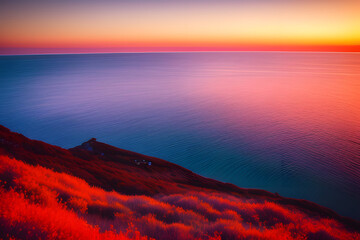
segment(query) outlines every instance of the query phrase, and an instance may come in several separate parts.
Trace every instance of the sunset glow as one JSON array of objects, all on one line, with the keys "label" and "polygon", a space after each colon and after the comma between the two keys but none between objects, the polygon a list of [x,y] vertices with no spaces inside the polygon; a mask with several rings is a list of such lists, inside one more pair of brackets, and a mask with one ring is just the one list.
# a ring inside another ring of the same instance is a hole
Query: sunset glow
[{"label": "sunset glow", "polygon": [[244,1],[240,2],[231,1],[211,2],[195,1],[123,1],[119,2],[111,1],[96,1],[71,3],[66,1],[52,3],[38,0],[30,2],[21,2],[2,1],[0,11],[0,53],[4,54],[36,52],[127,52],[168,51],[211,51],[264,50],[345,51],[360,51],[360,2],[351,0],[339,1],[269,1]]},{"label": "sunset glow", "polygon": [[275,240],[360,239],[360,0],[0,0],[0,239],[147,240],[217,240],[262,239]]}]

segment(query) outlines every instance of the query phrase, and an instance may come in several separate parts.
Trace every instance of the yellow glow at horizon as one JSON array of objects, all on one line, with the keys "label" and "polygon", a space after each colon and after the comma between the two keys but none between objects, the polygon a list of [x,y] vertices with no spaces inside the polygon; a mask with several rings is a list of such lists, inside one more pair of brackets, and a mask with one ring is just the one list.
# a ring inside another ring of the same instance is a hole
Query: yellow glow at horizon
[{"label": "yellow glow at horizon", "polygon": [[12,15],[12,12],[6,13],[0,18],[1,37],[0,43],[17,46],[65,46],[82,47],[103,46],[107,47],[124,46],[146,46],[167,45],[171,46],[202,45],[237,45],[241,44],[262,45],[282,44],[305,45],[360,45],[360,2],[351,2],[351,4],[331,3],[324,5],[310,3],[281,5],[229,5],[214,5],[206,6],[198,5],[190,7],[167,6],[160,8],[129,6],[123,9],[120,5],[114,8],[94,6],[83,9],[79,6],[62,10],[50,9],[46,11],[34,10],[24,11],[23,15]]}]

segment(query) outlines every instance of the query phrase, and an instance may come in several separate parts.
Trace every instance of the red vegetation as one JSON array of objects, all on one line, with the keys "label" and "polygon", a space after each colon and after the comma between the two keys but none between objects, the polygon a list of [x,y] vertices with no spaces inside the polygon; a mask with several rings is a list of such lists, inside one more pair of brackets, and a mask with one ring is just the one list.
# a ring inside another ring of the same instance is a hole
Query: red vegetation
[{"label": "red vegetation", "polygon": [[[29,139],[20,134],[12,132],[8,129],[0,125],[0,154],[13,157],[17,159],[33,165],[38,165],[61,172],[76,176],[84,180],[92,186],[96,186],[108,191],[115,191],[125,194],[142,194],[150,196],[158,194],[185,194],[190,191],[207,192],[215,192],[225,193],[238,196],[242,198],[271,201],[281,205],[298,208],[314,216],[334,219],[339,221],[352,228],[360,229],[360,222],[341,216],[329,209],[308,201],[282,197],[278,195],[262,190],[240,188],[232,184],[224,183],[211,179],[200,176],[182,167],[164,160],[117,148],[97,141],[93,139],[77,147],[68,150],[39,141]],[[152,162],[151,166],[145,164],[137,165],[134,160],[145,160],[145,162]]]},{"label": "red vegetation", "polygon": [[173,194],[158,194],[150,196],[140,195],[126,195],[113,191],[109,192],[99,188],[90,186],[87,182],[79,178],[63,173],[58,173],[40,166],[32,166],[20,161],[4,156],[0,156],[0,238],[5,239],[142,239],[154,238],[159,239],[210,239],[215,240],[230,239],[360,239],[359,232],[348,228],[339,221],[317,215],[311,215],[306,211],[264,200],[239,196],[213,191],[202,191]]}]

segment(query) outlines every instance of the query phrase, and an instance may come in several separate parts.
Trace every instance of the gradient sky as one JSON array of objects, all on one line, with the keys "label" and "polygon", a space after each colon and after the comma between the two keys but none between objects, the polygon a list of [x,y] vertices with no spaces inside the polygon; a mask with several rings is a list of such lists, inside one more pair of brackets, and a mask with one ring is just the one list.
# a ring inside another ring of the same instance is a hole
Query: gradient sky
[{"label": "gradient sky", "polygon": [[360,0],[258,0],[221,1],[209,0],[131,0],[120,1],[104,0],[86,0],[67,1],[35,0],[31,1],[23,0],[0,0],[0,53],[4,54],[21,53],[78,52],[108,52],[167,51],[180,51],[241,50],[294,50],[317,51],[360,51]]}]

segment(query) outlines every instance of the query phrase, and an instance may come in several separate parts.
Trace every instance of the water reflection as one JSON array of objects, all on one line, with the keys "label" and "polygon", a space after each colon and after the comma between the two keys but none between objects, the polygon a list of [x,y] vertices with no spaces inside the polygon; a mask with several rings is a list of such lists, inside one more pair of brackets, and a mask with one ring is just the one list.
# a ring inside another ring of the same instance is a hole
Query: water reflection
[{"label": "water reflection", "polygon": [[191,53],[72,55],[0,57],[0,114],[1,124],[28,136],[65,147],[72,147],[92,137],[113,145],[170,160],[203,175],[236,184],[243,187],[262,188],[287,196],[308,199],[332,208],[343,214],[357,218],[360,214],[360,209],[357,204],[360,200],[360,103],[360,54],[339,53],[260,53]]}]

